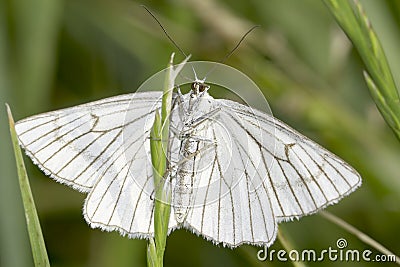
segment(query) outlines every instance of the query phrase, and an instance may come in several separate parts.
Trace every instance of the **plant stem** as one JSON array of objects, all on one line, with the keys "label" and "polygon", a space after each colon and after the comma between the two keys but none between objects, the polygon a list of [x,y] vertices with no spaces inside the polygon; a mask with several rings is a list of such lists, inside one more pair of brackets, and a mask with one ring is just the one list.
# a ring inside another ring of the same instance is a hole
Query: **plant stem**
[{"label": "plant stem", "polygon": [[386,255],[395,255],[396,261],[396,263],[400,265],[400,258],[375,240],[370,237],[353,226],[349,224],[340,218],[326,211],[320,211],[319,214],[326,219],[339,226],[358,237],[360,240]]},{"label": "plant stem", "polygon": [[174,55],[172,53],[168,67],[166,70],[166,76],[164,84],[161,111],[161,117],[158,110],[155,113],[155,119],[150,137],[151,158],[152,158],[154,182],[155,187],[154,232],[154,239],[150,239],[148,246],[147,259],[148,266],[159,267],[163,267],[163,258],[166,245],[166,240],[168,233],[168,227],[170,215],[171,190],[170,185],[165,178],[168,174],[166,173],[168,158],[169,130],[169,124],[171,109],[172,95],[175,84],[175,78],[182,68],[188,59],[187,57],[180,65],[173,69],[173,61]]}]

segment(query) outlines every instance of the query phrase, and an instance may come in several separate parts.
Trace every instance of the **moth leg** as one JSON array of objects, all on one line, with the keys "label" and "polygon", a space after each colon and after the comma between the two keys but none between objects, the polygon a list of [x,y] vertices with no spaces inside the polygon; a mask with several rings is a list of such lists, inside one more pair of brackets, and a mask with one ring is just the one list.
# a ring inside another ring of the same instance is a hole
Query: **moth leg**
[{"label": "moth leg", "polygon": [[217,107],[209,112],[197,118],[185,123],[186,126],[190,126],[195,128],[202,124],[204,122],[217,115],[220,110],[221,112],[221,108],[219,107]]},{"label": "moth leg", "polygon": [[192,139],[196,141],[202,141],[210,143],[217,144],[213,141],[215,140],[210,139],[210,138],[198,135],[192,135],[191,134],[190,139]]},{"label": "moth leg", "polygon": [[[197,118],[190,121],[184,123],[185,126],[195,128],[197,127],[214,116],[217,115],[221,108],[217,108]],[[187,130],[183,130],[180,132],[177,131],[177,129],[173,129],[171,128],[174,133],[178,138],[178,139],[183,140],[189,138],[200,141],[204,141],[213,142],[210,139],[205,137],[193,135],[191,133],[192,129],[188,128]],[[213,121],[210,122],[213,123]]]},{"label": "moth leg", "polygon": [[[176,128],[173,132],[177,137],[180,140],[186,140],[190,138],[191,139],[195,141],[199,141],[212,142],[214,143],[214,141],[207,137],[202,136],[198,135],[194,135],[190,133],[190,130],[178,132]],[[177,132],[174,132],[175,131]]]},{"label": "moth leg", "polygon": [[[217,115],[221,108],[217,108],[197,118],[190,121],[184,123],[185,126],[188,127],[186,130],[179,131],[171,125],[171,131],[176,135],[179,140],[184,140],[190,138],[197,141],[201,141],[212,142],[214,141],[206,137],[195,135],[192,134],[192,129],[190,128],[195,128],[197,127],[214,116]],[[210,122],[213,123],[213,121]]]},{"label": "moth leg", "polygon": [[164,174],[159,181],[155,186],[150,196],[150,199],[153,200],[155,199],[155,194],[156,190],[158,190],[160,186],[168,186],[168,183],[172,185],[174,181],[173,181],[176,176],[175,173],[176,173],[179,166],[196,156],[206,151],[211,148],[213,148],[217,145],[214,143],[212,143],[200,149],[195,152],[188,155],[183,159],[176,163],[171,167],[167,168]]},{"label": "moth leg", "polygon": [[207,151],[208,150],[212,148],[215,148],[216,144],[214,143],[210,144],[209,144],[194,152],[189,154],[183,159],[178,162],[177,162],[175,166],[177,167],[181,165],[187,161],[190,160],[196,156]]},{"label": "moth leg", "polygon": [[[155,184],[154,188],[151,194],[150,195],[150,199],[153,200],[155,199],[155,192],[161,187],[159,186],[163,186],[163,190],[169,190],[171,189],[172,181],[176,175],[172,175],[173,172],[176,172],[176,166],[167,168],[164,174],[158,182],[159,183]],[[171,188],[166,188],[168,186]]]}]

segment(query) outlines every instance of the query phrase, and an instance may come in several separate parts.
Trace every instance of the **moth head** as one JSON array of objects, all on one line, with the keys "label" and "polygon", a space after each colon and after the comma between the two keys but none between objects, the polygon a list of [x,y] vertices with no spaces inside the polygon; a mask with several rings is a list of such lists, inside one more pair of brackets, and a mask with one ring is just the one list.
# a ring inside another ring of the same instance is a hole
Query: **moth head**
[{"label": "moth head", "polygon": [[198,94],[206,92],[210,89],[210,86],[206,84],[202,81],[196,81],[191,84],[191,90],[192,94],[196,95],[200,95]]}]

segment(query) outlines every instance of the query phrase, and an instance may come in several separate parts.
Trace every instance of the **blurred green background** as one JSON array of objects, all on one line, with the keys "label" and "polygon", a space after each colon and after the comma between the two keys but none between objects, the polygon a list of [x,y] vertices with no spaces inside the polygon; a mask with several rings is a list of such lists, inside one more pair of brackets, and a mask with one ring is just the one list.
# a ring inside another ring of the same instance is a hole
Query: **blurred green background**
[{"label": "blurred green background", "polygon": [[[355,192],[327,210],[345,220],[372,237],[396,254],[400,254],[400,145],[381,117],[369,95],[362,75],[363,65],[358,55],[323,3],[315,0],[280,0],[218,1],[172,0],[168,1],[46,0],[0,0],[0,104],[9,103],[16,120],[35,114],[123,93],[133,92],[150,76],[165,67],[172,51],[176,51],[155,22],[139,4],[145,4],[153,11],[183,50],[192,55],[192,60],[220,61],[252,25],[260,24],[262,28],[256,29],[227,62],[253,79],[262,90],[276,116],[341,157],[357,169],[363,177],[363,185]],[[123,238],[115,233],[106,233],[88,228],[81,213],[85,196],[46,177],[26,158],[28,172],[52,266],[146,266],[146,241]],[[5,112],[0,112],[0,266],[33,266]],[[257,247],[245,246],[233,250],[216,246],[184,230],[180,230],[169,235],[164,266],[292,266],[287,262],[261,262],[256,259]],[[379,253],[347,232],[318,215],[312,215],[293,222],[279,224],[297,249],[326,249],[330,246],[336,248],[336,239],[347,238],[349,249],[371,249],[375,254]],[[400,86],[400,1],[361,0],[362,4],[385,49],[396,83]],[[331,266],[365,266],[366,262],[327,262]],[[282,249],[281,244],[277,240],[271,249]],[[178,53],[175,61],[181,61],[184,57]],[[378,267],[378,262],[367,264]],[[310,267],[319,264],[310,262]],[[392,262],[382,266],[393,266]]]}]

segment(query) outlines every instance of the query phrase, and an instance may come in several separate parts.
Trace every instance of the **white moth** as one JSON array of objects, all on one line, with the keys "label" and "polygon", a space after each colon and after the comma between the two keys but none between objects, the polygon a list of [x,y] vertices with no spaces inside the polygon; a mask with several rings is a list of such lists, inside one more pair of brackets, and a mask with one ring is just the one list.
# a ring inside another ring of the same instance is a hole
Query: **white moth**
[{"label": "white moth", "polygon": [[[233,247],[246,243],[256,245],[271,245],[277,236],[277,223],[313,213],[336,202],[356,189],[362,183],[359,174],[344,161],[275,118],[244,105],[226,99],[215,99],[208,94],[209,86],[202,81],[195,80],[189,93],[183,95],[179,92],[174,94],[171,121],[170,162],[175,165],[170,175],[172,198],[169,231],[183,227],[214,242]],[[75,189],[88,194],[83,208],[84,216],[89,225],[109,231],[116,230],[132,238],[150,238],[153,234],[154,199],[150,196],[155,189],[149,150],[149,133],[153,124],[155,111],[160,108],[162,92],[141,92],[113,97],[73,107],[33,116],[17,122],[16,129],[21,145],[34,162],[50,177]]]}]

